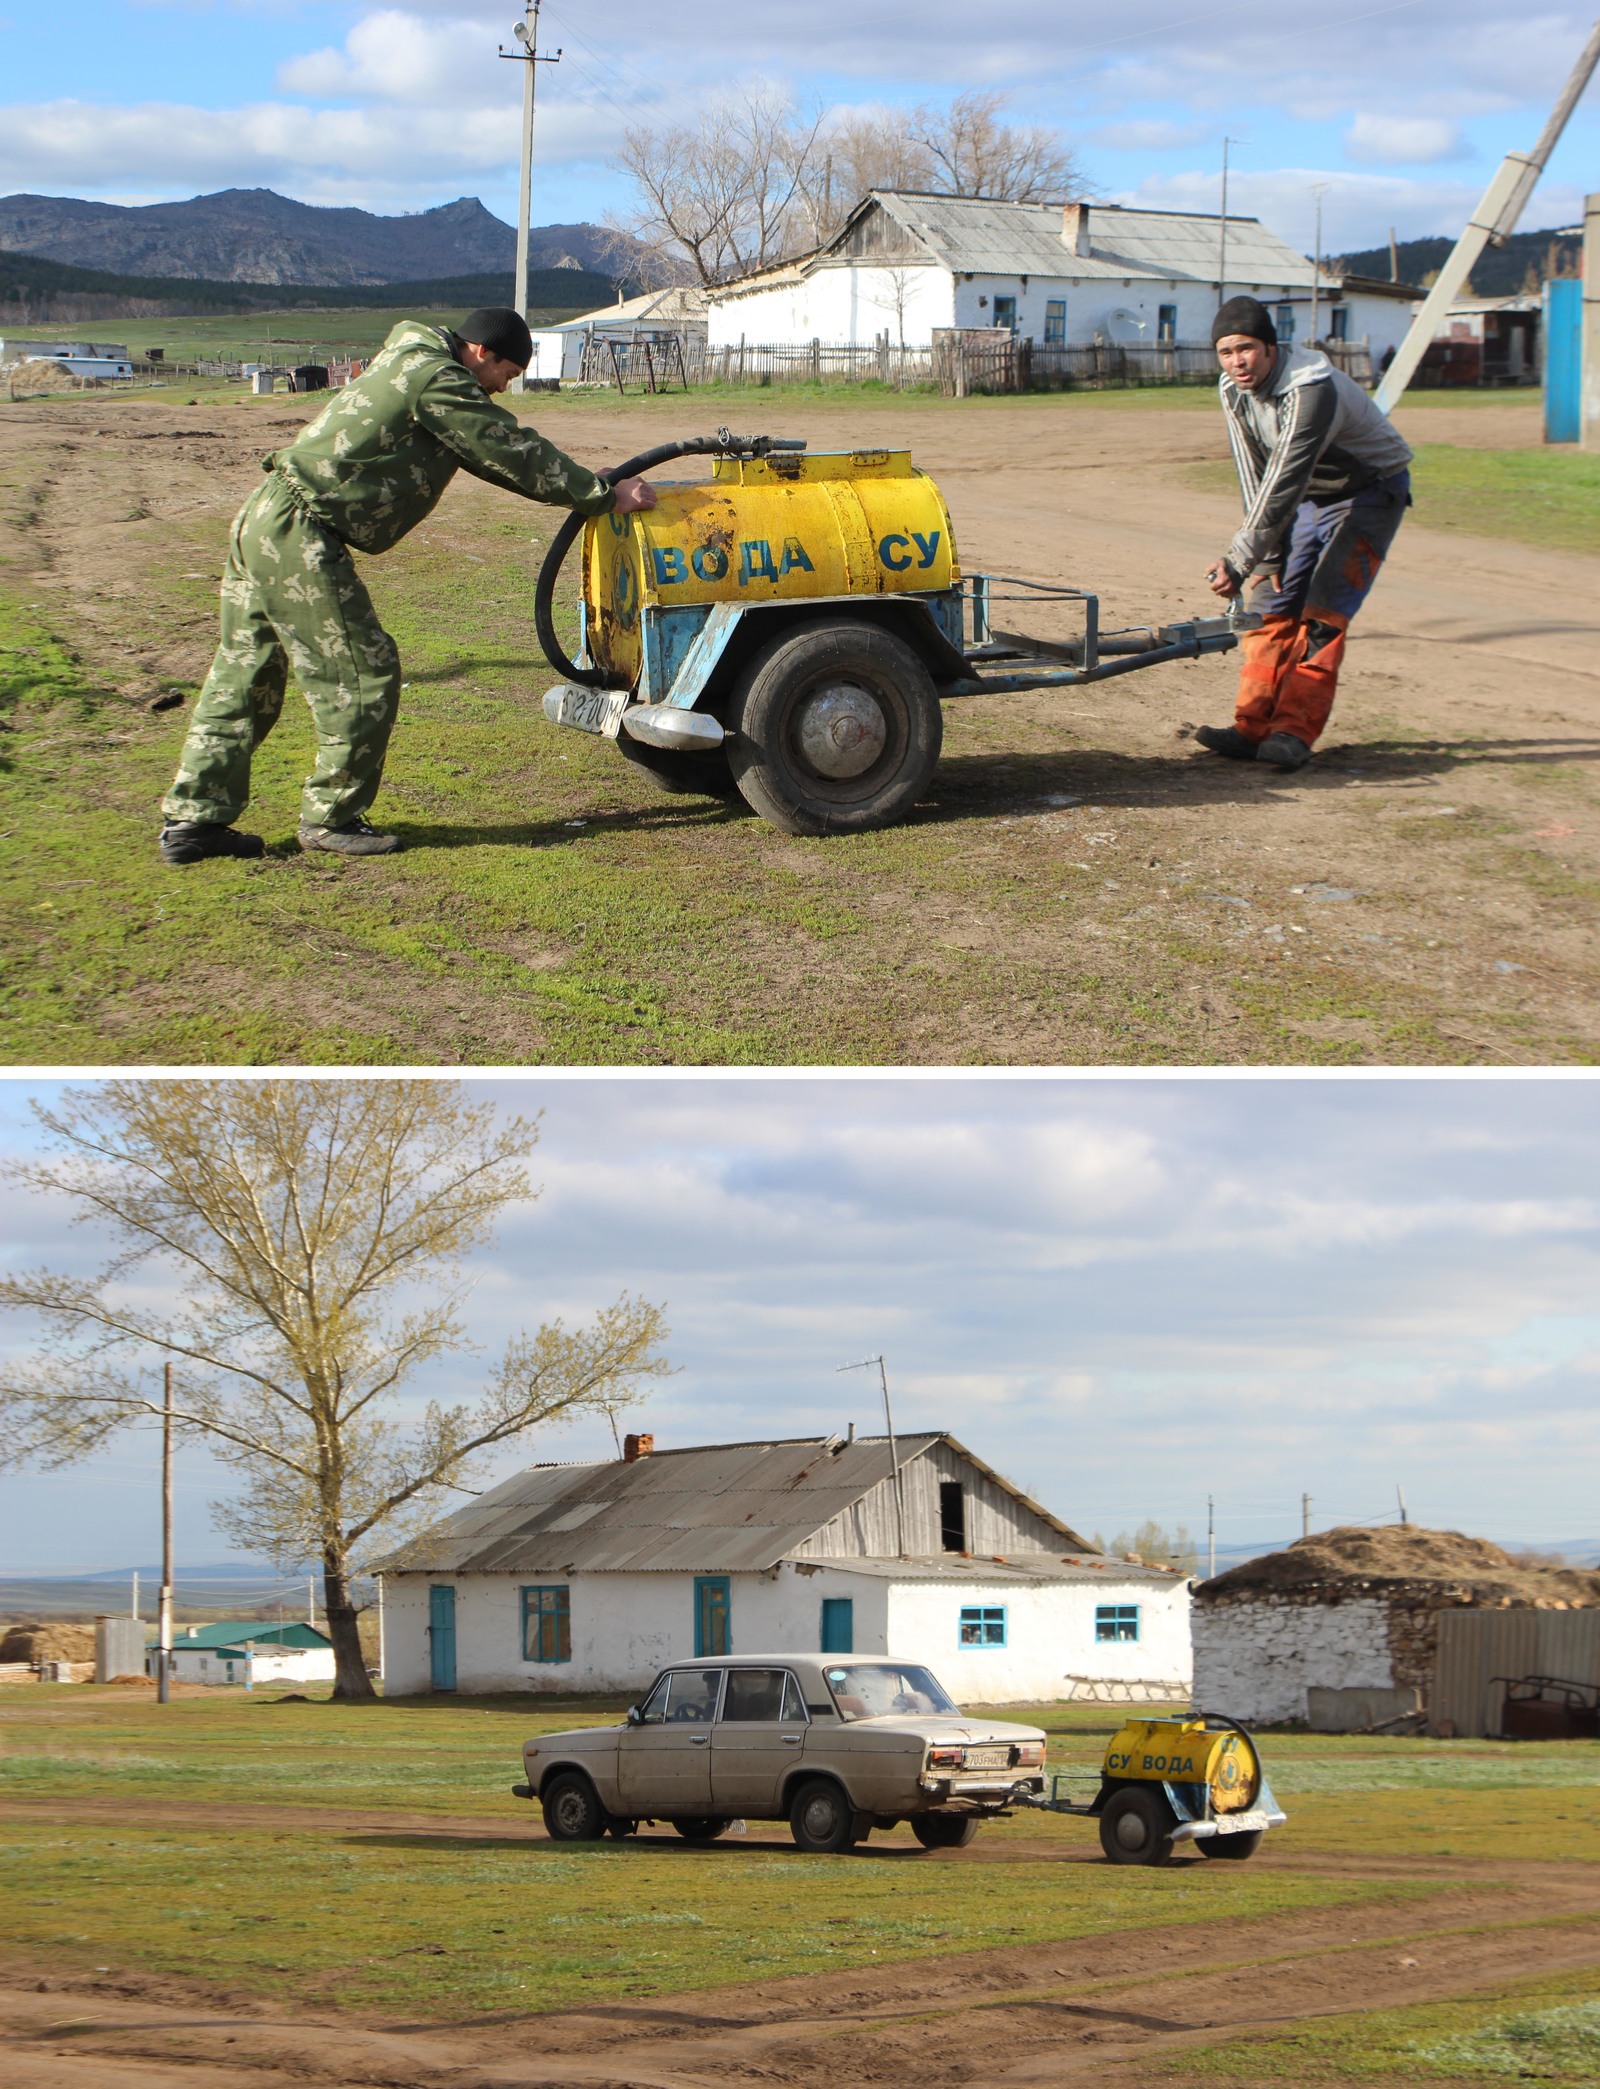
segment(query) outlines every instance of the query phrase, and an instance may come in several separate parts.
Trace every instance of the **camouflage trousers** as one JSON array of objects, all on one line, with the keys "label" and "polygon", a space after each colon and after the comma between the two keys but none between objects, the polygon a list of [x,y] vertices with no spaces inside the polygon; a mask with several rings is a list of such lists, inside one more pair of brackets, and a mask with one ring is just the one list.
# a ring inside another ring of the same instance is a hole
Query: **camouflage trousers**
[{"label": "camouflage trousers", "polygon": [[291,667],[312,714],[317,743],[315,767],[303,786],[301,818],[308,825],[344,826],[368,809],[378,791],[399,696],[399,660],[394,642],[382,628],[346,546],[298,507],[281,478],[272,473],[247,501],[234,521],[221,589],[221,642],[191,719],[175,780],[161,807],[169,822],[232,823],[248,804],[252,754],[279,719]]}]

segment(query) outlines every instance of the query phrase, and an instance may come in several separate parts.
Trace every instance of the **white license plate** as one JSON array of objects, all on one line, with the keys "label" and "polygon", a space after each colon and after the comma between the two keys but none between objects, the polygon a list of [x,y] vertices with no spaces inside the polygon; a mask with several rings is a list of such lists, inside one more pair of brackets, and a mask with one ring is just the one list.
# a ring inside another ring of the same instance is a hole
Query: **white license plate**
[{"label": "white license plate", "polygon": [[622,690],[590,690],[568,685],[563,689],[557,723],[590,733],[617,738],[621,717],[629,699],[629,692]]},{"label": "white license plate", "polygon": [[968,1747],[964,1754],[964,1768],[969,1771],[985,1771],[1009,1768],[1010,1751],[1007,1746],[991,1747]]}]

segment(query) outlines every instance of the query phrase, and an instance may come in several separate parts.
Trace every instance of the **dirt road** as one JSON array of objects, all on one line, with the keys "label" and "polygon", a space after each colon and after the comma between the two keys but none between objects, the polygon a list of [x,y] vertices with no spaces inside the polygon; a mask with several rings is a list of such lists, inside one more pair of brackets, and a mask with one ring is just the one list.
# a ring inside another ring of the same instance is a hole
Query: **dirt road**
[{"label": "dirt road", "polygon": [[[862,921],[849,939],[819,943],[745,919],[726,955],[752,1020],[799,1009],[833,1057],[1013,1061],[1345,1059],[1400,1062],[1591,1060],[1600,1050],[1595,894],[1600,891],[1600,561],[1433,529],[1425,495],[1356,629],[1335,720],[1316,764],[1288,778],[1198,755],[1192,726],[1228,718],[1234,669],[1228,660],[1161,669],[1091,688],[947,706],[946,755],[918,821],[925,844],[885,880],[865,851],[797,849],[771,833],[707,827],[695,800],[664,807],[640,846],[664,878],[746,880],[753,895],[800,880]],[[191,408],[150,399],[22,404],[0,420],[0,458],[13,491],[0,541],[1,577],[79,644],[89,666],[129,699],[131,737],[168,730],[142,708],[170,682],[201,675],[214,639],[212,588],[221,528],[270,447],[299,425],[299,403],[210,398]],[[1109,621],[1144,621],[1211,608],[1199,575],[1226,542],[1237,504],[1203,475],[1225,452],[1214,407],[1126,401],[792,404],[775,391],[750,398],[751,421],[829,447],[902,442],[938,477],[954,516],[964,565],[1095,586]],[[689,400],[553,405],[548,430],[576,455],[605,463],[730,411]],[[442,573],[504,546],[505,499],[462,481],[425,532]],[[1399,416],[1413,437],[1487,447],[1536,441],[1535,409],[1514,403]],[[408,989],[396,1022],[418,1026],[410,1057],[450,1056],[448,1025],[434,1038]],[[615,816],[567,791],[551,833]],[[464,979],[454,1028],[487,1026]],[[572,964],[576,930],[539,962]],[[372,568],[380,603],[401,556]]]}]

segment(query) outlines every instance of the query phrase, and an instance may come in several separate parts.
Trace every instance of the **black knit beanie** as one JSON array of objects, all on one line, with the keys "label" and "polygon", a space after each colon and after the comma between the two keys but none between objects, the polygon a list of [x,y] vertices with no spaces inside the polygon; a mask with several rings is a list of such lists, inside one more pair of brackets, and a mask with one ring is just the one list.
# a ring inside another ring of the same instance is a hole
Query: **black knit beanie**
[{"label": "black knit beanie", "polygon": [[1278,336],[1271,316],[1258,300],[1248,295],[1240,295],[1227,300],[1219,309],[1212,324],[1211,339],[1213,346],[1228,336],[1248,336],[1269,345],[1277,345]]},{"label": "black knit beanie", "polygon": [[454,330],[461,340],[476,344],[525,370],[532,359],[532,338],[525,319],[513,310],[502,308],[481,308],[468,315]]}]

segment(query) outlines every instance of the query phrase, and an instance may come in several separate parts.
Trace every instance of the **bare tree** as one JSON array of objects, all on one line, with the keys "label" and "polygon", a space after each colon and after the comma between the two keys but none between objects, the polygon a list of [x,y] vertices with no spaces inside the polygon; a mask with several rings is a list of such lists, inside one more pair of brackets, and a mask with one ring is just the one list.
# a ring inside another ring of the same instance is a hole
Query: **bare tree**
[{"label": "bare tree", "polygon": [[[8,1170],[25,1189],[67,1198],[78,1221],[105,1227],[117,1245],[105,1267],[90,1280],[46,1270],[0,1280],[0,1305],[31,1311],[45,1323],[41,1350],[0,1377],[1,1466],[66,1467],[162,1411],[150,1364],[170,1360],[180,1389],[179,1428],[240,1473],[241,1492],[217,1514],[223,1529],[287,1567],[320,1557],[339,1698],[370,1697],[350,1581],[380,1532],[391,1538],[437,1514],[442,1492],[470,1487],[491,1450],[542,1424],[589,1410],[610,1413],[661,1372],[662,1310],[624,1295],[572,1333],[556,1321],[513,1339],[476,1400],[396,1414],[397,1395],[419,1366],[470,1345],[459,1313],[467,1287],[461,1262],[530,1191],[526,1169],[539,1126],[466,1101],[455,1084],[420,1081],[120,1081],[78,1091],[35,1115],[61,1157]],[[162,1277],[175,1282],[175,1298],[156,1295]]]},{"label": "bare tree", "polygon": [[909,136],[927,152],[932,172],[931,186],[944,193],[1018,201],[1062,200],[1084,191],[1082,170],[1057,129],[1043,125],[1012,125],[999,120],[1008,98],[999,90],[970,90],[955,97],[946,110],[924,105],[913,111],[908,121]]},{"label": "bare tree", "polygon": [[1173,1566],[1183,1573],[1192,1575],[1198,1572],[1200,1556],[1199,1544],[1185,1525],[1180,1524],[1170,1531],[1153,1520],[1145,1520],[1132,1535],[1120,1531],[1108,1546],[1098,1533],[1093,1534],[1097,1551],[1118,1558],[1136,1558],[1146,1563],[1156,1563]]}]

